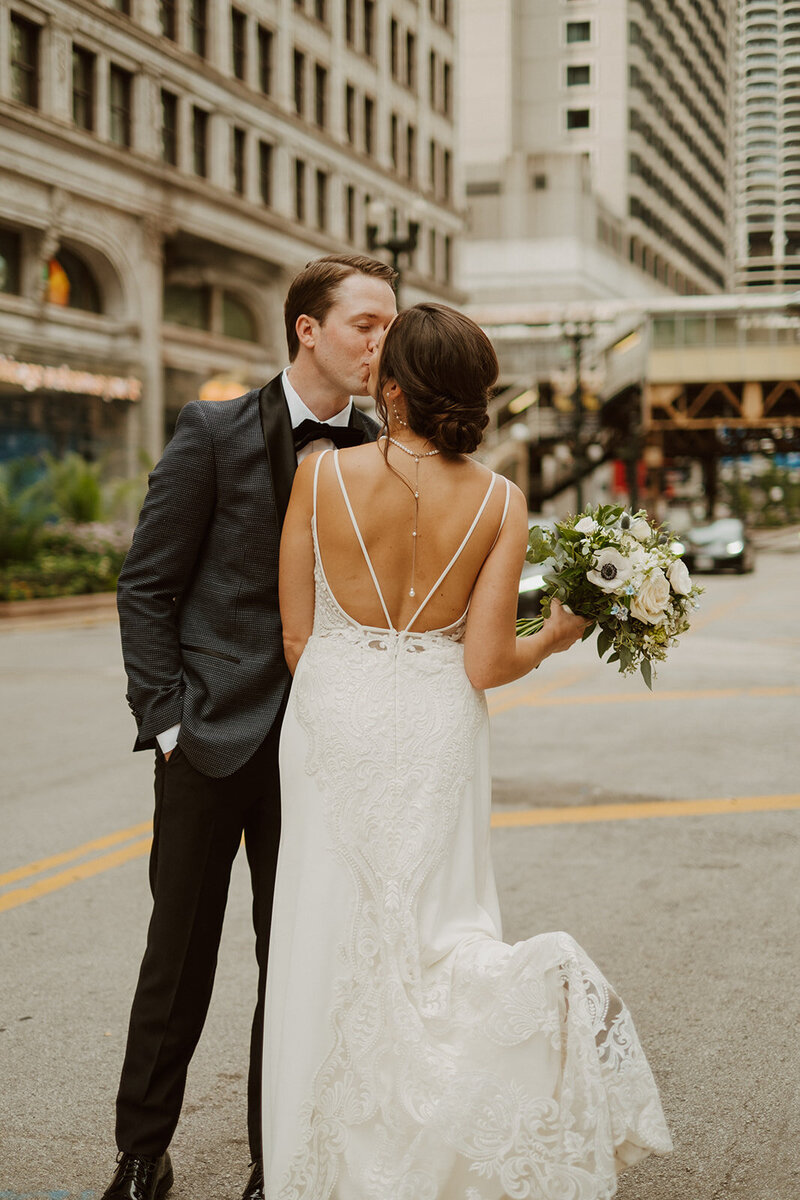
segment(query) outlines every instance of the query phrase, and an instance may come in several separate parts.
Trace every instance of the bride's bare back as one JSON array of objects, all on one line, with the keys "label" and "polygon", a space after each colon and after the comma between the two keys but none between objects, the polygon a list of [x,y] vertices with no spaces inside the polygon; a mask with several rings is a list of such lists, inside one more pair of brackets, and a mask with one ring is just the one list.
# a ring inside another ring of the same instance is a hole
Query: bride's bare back
[{"label": "bride's bare back", "polygon": [[[464,614],[479,572],[496,539],[506,504],[506,486],[483,466],[467,458],[423,457],[419,463],[419,511],[414,564],[414,496],[415,460],[390,443],[387,463],[384,457],[385,441],[339,451],[339,464],[343,482],[381,590],[394,629],[405,628],[460,547],[485,499],[486,505],[462,553],[414,623],[414,631],[441,629],[453,624]],[[327,454],[320,464],[317,497],[317,531],[321,558],[330,588],[341,608],[361,625],[384,628],[387,619],[351,520],[337,476],[333,454]],[[415,595],[410,596],[413,562]]]}]

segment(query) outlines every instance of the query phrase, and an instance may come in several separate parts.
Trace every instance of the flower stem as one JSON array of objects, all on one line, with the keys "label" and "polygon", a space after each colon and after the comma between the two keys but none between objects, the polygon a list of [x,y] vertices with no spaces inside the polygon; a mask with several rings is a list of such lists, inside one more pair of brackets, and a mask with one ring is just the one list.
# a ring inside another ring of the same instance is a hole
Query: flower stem
[{"label": "flower stem", "polygon": [[535,618],[517,620],[516,625],[516,632],[518,637],[529,637],[543,629],[544,619],[541,615]]}]

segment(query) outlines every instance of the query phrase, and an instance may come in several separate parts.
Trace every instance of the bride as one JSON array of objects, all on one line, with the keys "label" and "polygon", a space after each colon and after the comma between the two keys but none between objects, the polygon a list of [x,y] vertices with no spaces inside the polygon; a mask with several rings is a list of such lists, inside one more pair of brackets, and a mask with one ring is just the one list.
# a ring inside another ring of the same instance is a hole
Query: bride
[{"label": "bride", "polygon": [[487,712],[483,689],[509,683],[578,640],[586,623],[557,604],[539,635],[515,638],[517,589],[527,541],[526,501],[520,490],[470,458],[487,423],[487,398],[499,370],[492,346],[477,324],[446,306],[426,302],[402,312],[389,327],[371,369],[370,388],[386,433],[377,443],[309,456],[298,469],[281,541],[280,586],[286,657],[294,678],[281,740],[283,826],[269,951],[264,1068],[264,1162],[267,1200],[602,1200],[615,1194],[617,1172],[650,1153],[671,1149],[657,1090],[627,1009],[585,952],[564,932],[541,933],[513,946],[503,942],[489,846],[491,787]]}]

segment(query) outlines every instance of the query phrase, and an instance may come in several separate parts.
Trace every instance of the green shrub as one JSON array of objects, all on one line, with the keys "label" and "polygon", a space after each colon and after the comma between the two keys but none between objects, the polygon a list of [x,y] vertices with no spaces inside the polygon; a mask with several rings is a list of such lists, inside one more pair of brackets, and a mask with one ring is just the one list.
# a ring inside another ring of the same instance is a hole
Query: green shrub
[{"label": "green shrub", "polygon": [[0,469],[0,565],[12,562],[29,562],[35,557],[40,545],[44,522],[48,519],[51,509],[38,492],[36,483],[31,480],[37,466],[34,460],[26,459],[4,464]]},{"label": "green shrub", "polygon": [[91,463],[75,452],[70,452],[60,460],[49,454],[43,456],[47,471],[35,486],[42,501],[54,509],[60,519],[80,524],[102,521],[104,514],[104,505],[100,479],[101,463]]},{"label": "green shrub", "polygon": [[45,527],[41,532],[38,552],[30,561],[7,563],[0,567],[0,600],[13,601],[114,591],[130,538],[127,531],[97,525],[77,526],[63,524]]}]

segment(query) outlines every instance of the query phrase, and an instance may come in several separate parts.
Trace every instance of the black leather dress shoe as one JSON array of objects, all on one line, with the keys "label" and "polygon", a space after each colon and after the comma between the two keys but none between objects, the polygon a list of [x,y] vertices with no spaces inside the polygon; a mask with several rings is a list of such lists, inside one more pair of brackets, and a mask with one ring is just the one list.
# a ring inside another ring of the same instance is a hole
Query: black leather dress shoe
[{"label": "black leather dress shoe", "polygon": [[252,1164],[252,1171],[248,1182],[242,1195],[242,1200],[265,1200],[265,1189],[263,1169],[263,1162],[257,1161]]},{"label": "black leather dress shoe", "polygon": [[156,1158],[132,1154],[123,1152],[119,1157],[117,1169],[110,1185],[103,1195],[101,1200],[161,1200],[172,1187],[174,1180],[171,1162],[168,1153]]}]

